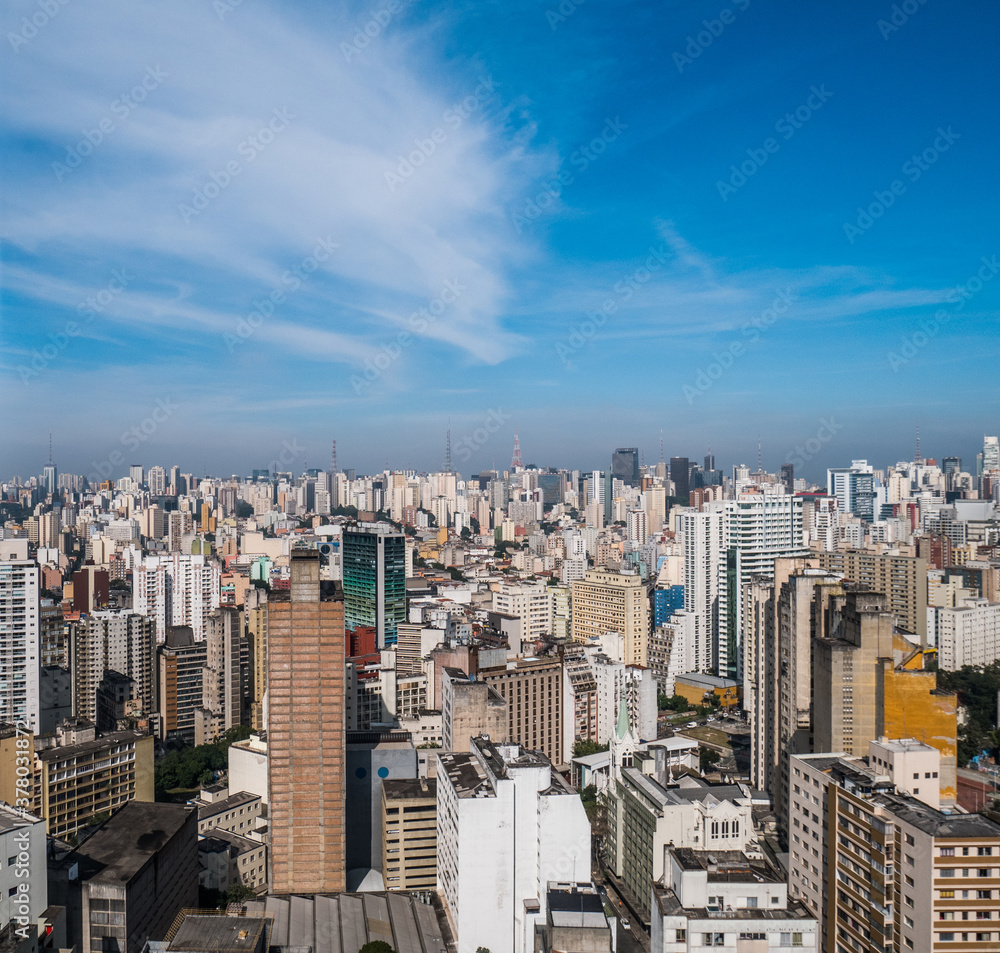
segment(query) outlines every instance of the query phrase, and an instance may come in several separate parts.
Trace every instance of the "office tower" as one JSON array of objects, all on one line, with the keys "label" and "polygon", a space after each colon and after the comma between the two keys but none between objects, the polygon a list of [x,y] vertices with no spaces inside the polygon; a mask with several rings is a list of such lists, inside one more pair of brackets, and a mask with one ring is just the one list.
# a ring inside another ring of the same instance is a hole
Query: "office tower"
[{"label": "office tower", "polygon": [[704,472],[709,473],[715,470],[715,456],[710,451],[704,458]]},{"label": "office tower", "polygon": [[564,718],[569,716],[563,710],[564,695],[563,666],[560,659],[523,659],[518,661],[515,668],[491,670],[478,676],[504,699],[507,705],[507,722],[506,739],[534,751],[542,752],[554,765],[560,766],[568,762],[571,752],[565,749]]},{"label": "office tower", "polygon": [[588,570],[583,580],[574,581],[572,588],[572,637],[574,641],[585,642],[609,632],[619,632],[624,638],[624,663],[632,665],[646,665],[648,657],[649,611],[646,589],[639,576],[600,570]]},{"label": "office tower", "polygon": [[39,594],[40,586],[39,568],[36,562],[28,557],[28,539],[0,540],[0,720],[36,734],[40,729],[39,671],[41,658],[41,638]]},{"label": "office tower", "polygon": [[406,622],[406,538],[404,534],[396,532],[387,524],[362,523],[343,532],[343,590],[345,626],[349,630],[364,626],[376,629],[378,649],[396,644],[398,625]]},{"label": "office tower", "polygon": [[1000,469],[1000,439],[996,436],[984,436],[984,442],[982,454],[982,458],[983,462],[982,466],[983,472]]},{"label": "office tower", "polygon": [[197,906],[198,890],[197,809],[184,805],[158,803],[132,803],[123,808],[74,850],[49,865],[50,903],[66,907],[67,945],[82,953],[113,951],[120,953],[141,953],[150,937],[164,937],[179,912]]},{"label": "office tower", "polygon": [[864,460],[854,460],[849,468],[831,468],[827,470],[828,482],[827,493],[837,499],[840,512],[854,514],[867,523],[873,522],[877,517],[875,502],[876,494],[875,478],[872,467]]},{"label": "office tower", "polygon": [[791,463],[784,463],[780,469],[780,479],[788,494],[794,494],[795,490],[794,485],[794,465]]},{"label": "office tower", "polygon": [[141,488],[144,484],[144,469],[142,465],[136,464],[131,464],[129,471],[129,477],[132,482],[134,488]]},{"label": "office tower", "polygon": [[694,614],[695,624],[693,656],[697,671],[708,671],[714,664],[714,635],[718,623],[719,567],[723,552],[725,528],[724,514],[716,503],[711,509],[700,512],[682,513],[677,516],[676,529],[681,538],[684,557],[684,597],[686,610]]},{"label": "office tower", "polygon": [[687,501],[689,494],[689,462],[688,458],[682,457],[672,457],[670,460],[670,478],[674,485],[674,494],[682,503]]},{"label": "office tower", "polygon": [[947,456],[942,458],[942,472],[946,475],[958,473],[962,471],[962,461],[960,457],[954,456]]},{"label": "office tower", "polygon": [[220,565],[210,557],[172,552],[166,555],[152,555],[136,558],[133,570],[133,606],[135,613],[155,618],[157,642],[163,642],[168,626],[189,626],[198,642],[204,639],[207,615],[220,606]]},{"label": "office tower", "polygon": [[190,626],[168,627],[164,642],[157,648],[158,706],[160,717],[161,738],[166,739],[175,736],[186,744],[196,744],[196,711],[203,707],[204,678],[207,659],[207,645],[205,641],[196,641]]},{"label": "office tower", "polygon": [[790,852],[790,889],[819,915],[829,953],[901,953],[955,949],[996,950],[1000,944],[997,883],[1000,879],[1000,825],[982,815],[943,812],[933,807],[933,753],[907,739],[872,745],[867,760],[824,753],[792,757],[790,783],[795,835]]},{"label": "office tower", "polygon": [[479,680],[454,667],[444,667],[442,674],[442,701],[441,714],[443,747],[447,751],[468,752],[471,738],[483,735],[498,743],[508,739],[508,704],[504,697],[487,682]]},{"label": "office tower", "polygon": [[439,754],[437,778],[438,853],[438,888],[456,933],[457,953],[474,953],[479,946],[516,953],[531,953],[534,949],[535,925],[546,920],[546,885],[551,881],[590,882],[591,828],[581,801],[545,758],[519,745],[497,745],[483,738],[474,740],[469,753]]},{"label": "office tower", "polygon": [[809,553],[803,542],[802,499],[795,497],[770,495],[759,492],[743,492],[735,499],[724,502],[724,552],[720,554],[718,591],[717,636],[714,660],[719,676],[744,681],[742,661],[744,631],[742,591],[753,575],[772,575],[775,558],[803,556]]},{"label": "office tower", "polygon": [[900,628],[917,636],[921,644],[927,645],[927,558],[888,553],[884,554],[858,549],[818,553],[819,567],[887,596],[888,606]]},{"label": "office tower", "polygon": [[637,448],[617,448],[612,455],[611,470],[612,478],[617,478],[627,485],[634,487],[639,485],[639,453]]},{"label": "office tower", "polygon": [[435,890],[437,882],[437,783],[435,778],[418,778],[414,779],[385,779],[382,784],[382,876],[387,890]]},{"label": "office tower", "polygon": [[93,721],[97,719],[97,692],[106,671],[115,672],[132,680],[136,699],[141,700],[142,711],[147,715],[154,711],[155,688],[153,669],[155,634],[152,620],[142,615],[114,610],[103,610],[82,617],[70,625],[70,668],[73,674],[73,711],[76,716]]},{"label": "office tower", "polygon": [[270,885],[273,894],[338,892],[345,889],[345,746],[344,715],[345,647],[343,594],[335,583],[321,582],[319,550],[292,549],[290,556],[290,590],[272,592],[269,597],[267,630],[269,779],[271,857]]}]

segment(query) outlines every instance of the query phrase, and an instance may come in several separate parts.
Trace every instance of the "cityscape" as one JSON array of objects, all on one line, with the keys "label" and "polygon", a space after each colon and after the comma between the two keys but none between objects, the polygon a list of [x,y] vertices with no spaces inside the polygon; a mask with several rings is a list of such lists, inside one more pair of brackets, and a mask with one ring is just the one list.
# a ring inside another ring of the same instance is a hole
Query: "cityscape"
[{"label": "cityscape", "polygon": [[2,0],[0,75],[0,507],[0,953],[1000,953],[1000,330],[996,94],[1000,7],[985,0],[848,0],[825,6],[780,0],[170,0]]}]

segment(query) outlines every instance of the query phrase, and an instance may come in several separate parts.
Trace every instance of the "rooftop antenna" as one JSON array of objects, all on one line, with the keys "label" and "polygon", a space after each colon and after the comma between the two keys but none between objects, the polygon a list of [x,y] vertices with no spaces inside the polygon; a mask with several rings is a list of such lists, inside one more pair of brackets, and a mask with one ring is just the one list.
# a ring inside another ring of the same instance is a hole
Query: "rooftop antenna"
[{"label": "rooftop antenna", "polygon": [[444,469],[445,473],[453,473],[451,442],[450,419],[449,421],[449,428],[446,434],[446,449]]},{"label": "rooftop antenna", "polygon": [[52,443],[52,432],[50,429],[49,434],[49,453],[48,464],[51,465],[53,464]]},{"label": "rooftop antenna", "polygon": [[523,467],[521,453],[519,443],[519,434],[517,430],[515,430],[515,438],[511,467],[512,472],[513,471]]},{"label": "rooftop antenna", "polygon": [[920,433],[919,422],[916,423],[916,441],[914,462],[920,464],[922,461],[920,442]]},{"label": "rooftop antenna", "polygon": [[758,440],[758,472],[762,472],[762,459],[761,440],[759,435]]},{"label": "rooftop antenna", "polygon": [[664,462],[663,446],[663,432],[661,427],[659,437],[659,462],[662,463]]}]

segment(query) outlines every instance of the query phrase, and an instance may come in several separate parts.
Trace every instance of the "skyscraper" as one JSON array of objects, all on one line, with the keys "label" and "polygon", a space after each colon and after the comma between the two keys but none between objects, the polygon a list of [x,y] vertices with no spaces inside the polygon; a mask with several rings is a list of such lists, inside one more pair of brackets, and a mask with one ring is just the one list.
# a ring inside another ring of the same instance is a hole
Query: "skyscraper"
[{"label": "skyscraper", "polygon": [[398,625],[406,622],[406,602],[405,535],[394,531],[388,524],[361,523],[343,533],[343,578],[345,627],[350,630],[363,626],[375,628],[377,635],[377,645],[379,649],[396,643]]},{"label": "skyscraper", "polygon": [[0,721],[22,726],[34,733],[39,732],[40,702],[39,692],[40,638],[39,567],[35,561],[28,558],[28,540],[0,540]]},{"label": "skyscraper", "polygon": [[682,457],[671,457],[670,462],[670,478],[674,484],[676,497],[685,502],[689,494],[689,462],[688,458]]},{"label": "skyscraper", "polygon": [[343,596],[334,582],[320,582],[320,551],[293,549],[290,555],[290,590],[271,592],[267,605],[269,788],[271,844],[269,880],[273,894],[342,892],[346,887],[345,816],[345,645]]},{"label": "skyscraper", "polygon": [[639,482],[639,454],[637,448],[617,448],[612,455],[611,471],[613,478],[620,479],[624,483],[630,486],[637,486]]}]

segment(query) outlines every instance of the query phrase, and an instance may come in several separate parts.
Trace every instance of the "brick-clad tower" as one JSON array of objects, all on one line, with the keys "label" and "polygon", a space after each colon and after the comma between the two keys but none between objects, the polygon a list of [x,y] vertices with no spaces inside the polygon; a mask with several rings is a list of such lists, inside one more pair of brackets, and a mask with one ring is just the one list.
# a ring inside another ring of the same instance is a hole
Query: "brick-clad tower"
[{"label": "brick-clad tower", "polygon": [[320,553],[316,550],[293,550],[291,554],[291,589],[271,593],[268,602],[268,735],[270,770],[271,893],[277,894],[341,892],[346,888],[345,851],[345,683],[345,642],[343,593],[338,584],[320,581]]}]

